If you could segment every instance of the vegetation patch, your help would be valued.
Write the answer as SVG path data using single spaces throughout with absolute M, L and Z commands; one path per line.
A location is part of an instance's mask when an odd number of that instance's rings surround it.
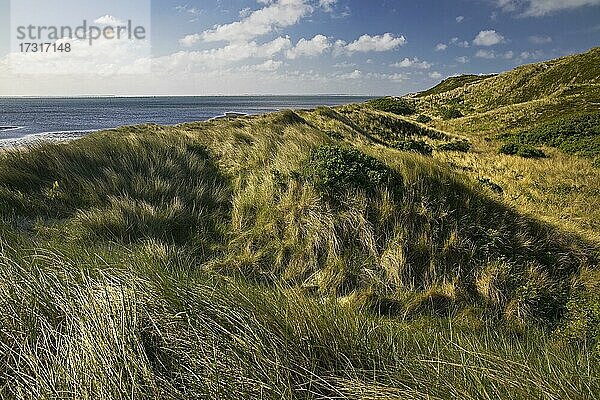
M 518 143 L 511 142 L 502 145 L 498 150 L 499 154 L 512 155 L 519 156 L 525 158 L 543 158 L 547 155 L 540 149 L 534 147 L 530 145 Z
M 416 121 L 420 123 L 426 124 L 432 121 L 432 118 L 427 115 L 423 114 L 421 114 L 417 117 Z
M 542 124 L 534 128 L 522 131 L 514 135 L 504 135 L 499 138 L 524 145 L 544 145 L 557 148 L 569 154 L 577 155 L 594 159 L 600 155 L 600 113 L 571 116 L 557 119 L 550 122 Z
M 372 108 L 380 111 L 389 112 L 398 115 L 413 115 L 416 111 L 415 106 L 405 99 L 400 98 L 400 99 L 389 97 L 382 98 L 371 100 L 366 103 Z
M 322 146 L 312 150 L 303 170 L 303 177 L 320 190 L 331 193 L 338 193 L 353 189 L 360 189 L 368 191 L 372 191 L 379 186 L 398 183 L 398 179 L 390 168 L 380 161 L 361 152 L 357 149 L 337 146 Z
M 414 152 L 429 156 L 432 155 L 433 149 L 431 146 L 424 141 L 420 140 L 407 139 L 403 140 L 395 141 L 391 146 L 402 151 L 407 151 Z
M 442 117 L 444 120 L 448 120 L 455 119 L 463 117 L 463 113 L 456 107 L 452 106 L 446 106 L 448 107 L 443 107 L 440 112 Z
M 468 152 L 471 148 L 471 142 L 466 139 L 459 139 L 461 140 L 456 140 L 449 142 L 443 143 L 437 146 L 437 150 L 442 151 Z

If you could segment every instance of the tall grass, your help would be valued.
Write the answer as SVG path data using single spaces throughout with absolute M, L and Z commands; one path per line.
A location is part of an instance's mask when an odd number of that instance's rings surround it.
M 123 251 L 123 261 L 111 261 L 46 250 L 4 252 L 0 258 L 2 277 L 0 303 L 2 309 L 0 329 L 0 396 L 6 398 L 109 398 L 262 398 L 266 399 L 373 398 L 517 398 L 528 399 L 597 398 L 599 373 L 596 355 L 551 339 L 541 332 L 509 333 L 496 326 L 474 327 L 447 320 L 427 319 L 411 323 L 372 317 L 331 300 L 320 301 L 304 296 L 296 289 L 259 287 L 210 275 L 185 272 L 185 260 L 171 248 L 148 243 L 143 253 Z
M 597 341 L 597 247 L 586 240 L 522 214 L 438 160 L 446 155 L 434 158 L 396 150 L 389 145 L 392 138 L 421 136 L 430 141 L 448 139 L 400 117 L 354 106 L 340 109 L 292 112 L 163 128 L 152 126 L 127 128 L 96 134 L 68 144 L 46 144 L 0 154 L 0 397 L 13 399 L 54 398 L 112 399 L 125 398 L 371 399 L 398 398 L 520 398 L 525 399 L 596 398 L 600 392 Z

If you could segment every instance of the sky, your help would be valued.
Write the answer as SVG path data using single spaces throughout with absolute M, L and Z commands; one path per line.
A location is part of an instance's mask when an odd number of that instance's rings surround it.
M 380 0 L 131 0 L 126 2 L 114 0 L 0 0 L 0 96 L 140 95 L 210 95 L 323 94 L 400 95 L 429 88 L 447 77 L 463 74 L 484 74 L 502 72 L 521 65 L 585 51 L 600 44 L 600 0 Z M 101 37 L 91 45 L 88 41 L 75 38 L 51 41 L 73 46 L 71 52 L 23 53 L 17 33 L 18 26 L 76 26 L 84 20 L 101 28 L 133 22 L 133 26 L 142 26 L 146 35 L 143 39 L 109 40 Z

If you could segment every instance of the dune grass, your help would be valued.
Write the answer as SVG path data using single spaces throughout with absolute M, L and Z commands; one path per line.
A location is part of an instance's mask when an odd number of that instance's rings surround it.
M 433 148 L 460 138 L 387 112 L 357 105 L 179 125 L 175 127 L 140 126 L 99 133 L 68 144 L 44 144 L 0 154 L 0 397 L 20 399 L 41 398 L 229 398 L 260 399 L 515 398 L 520 399 L 597 398 L 600 391 L 598 363 L 598 245 L 590 236 L 574 234 L 567 224 L 545 222 L 524 211 L 518 203 L 492 192 L 467 173 L 459 173 L 447 161 L 465 162 L 479 156 L 480 140 L 469 136 L 469 152 L 433 151 L 433 157 L 394 148 L 399 140 L 419 140 Z M 511 169 L 544 161 L 516 159 L 492 152 Z

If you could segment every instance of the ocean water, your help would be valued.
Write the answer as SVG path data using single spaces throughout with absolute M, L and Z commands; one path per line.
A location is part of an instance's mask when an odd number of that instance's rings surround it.
M 332 106 L 367 101 L 369 97 L 341 96 L 240 96 L 236 97 L 108 97 L 62 98 L 0 98 L 0 146 L 14 146 L 38 140 L 65 140 L 80 137 L 90 132 L 123 126 L 150 123 L 165 125 L 173 125 L 186 122 L 202 121 L 223 115 L 227 112 L 237 112 L 249 114 L 258 114 L 285 109 L 303 109 L 312 108 L 322 105 Z

